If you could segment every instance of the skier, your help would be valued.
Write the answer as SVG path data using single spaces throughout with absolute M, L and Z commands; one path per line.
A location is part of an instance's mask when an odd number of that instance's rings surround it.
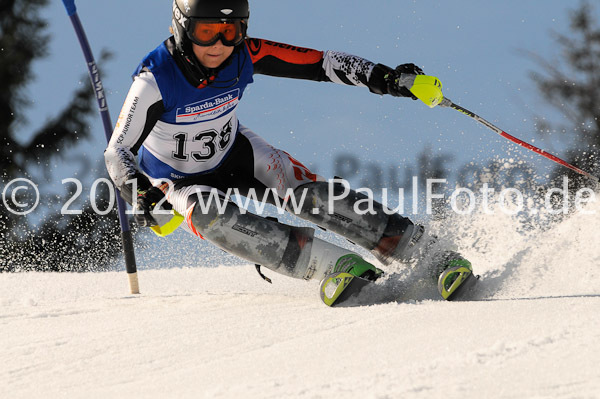
M 250 8 L 247 0 L 174 0 L 172 12 L 171 36 L 145 57 L 135 71 L 132 83 L 105 155 L 108 172 L 124 199 L 134 206 L 136 222 L 141 226 L 157 225 L 152 209 L 165 198 L 163 207 L 171 207 L 185 218 L 184 228 L 230 253 L 288 276 L 303 279 L 321 279 L 333 272 L 342 272 L 372 280 L 380 276 L 383 271 L 356 254 L 314 236 L 314 229 L 291 226 L 244 211 L 229 200 L 222 208 L 214 193 L 222 200 L 230 189 L 237 188 L 243 196 L 252 191 L 260 198 L 270 190 L 281 199 L 291 195 L 304 200 L 298 216 L 343 236 L 368 250 L 384 265 L 411 260 L 427 246 L 423 227 L 398 214 L 386 215 L 381 204 L 374 203 L 376 214 L 358 215 L 353 211 L 355 203 L 366 197 L 354 191 L 334 203 L 333 213 L 328 209 L 330 190 L 329 183 L 284 151 L 275 148 L 237 120 L 236 109 L 247 85 L 253 82 L 253 73 L 366 87 L 374 94 L 417 98 L 398 82 L 402 74 L 422 75 L 422 69 L 411 63 L 392 68 L 356 56 L 334 51 L 324 52 L 246 36 Z M 440 271 L 453 265 L 457 257 L 446 255 L 438 259 Z M 346 187 L 339 183 L 333 183 L 335 197 L 342 196 Z

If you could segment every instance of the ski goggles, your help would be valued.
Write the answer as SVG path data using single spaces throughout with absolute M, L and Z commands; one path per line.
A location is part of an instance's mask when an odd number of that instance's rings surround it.
M 229 20 L 191 20 L 188 27 L 187 32 L 188 36 L 193 43 L 202 46 L 211 46 L 220 40 L 226 46 L 235 46 L 241 43 L 245 35 L 246 25 L 245 20 L 235 19 Z

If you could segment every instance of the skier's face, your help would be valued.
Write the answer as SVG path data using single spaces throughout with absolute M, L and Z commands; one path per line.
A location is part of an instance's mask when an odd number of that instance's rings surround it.
M 194 53 L 198 60 L 204 67 L 209 68 L 216 68 L 220 66 L 232 53 L 235 47 L 231 46 L 226 46 L 222 44 L 221 39 L 214 44 L 215 45 L 209 46 L 200 46 L 192 43 Z

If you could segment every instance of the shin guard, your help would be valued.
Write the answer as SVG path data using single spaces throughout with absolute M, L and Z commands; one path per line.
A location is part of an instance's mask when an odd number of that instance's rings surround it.
M 353 252 L 348 250 L 314 237 L 314 229 L 310 228 L 290 226 L 243 211 L 232 202 L 227 202 L 224 207 L 213 204 L 201 207 L 196 204 L 192 210 L 191 219 L 193 226 L 203 237 L 227 252 L 254 263 L 259 264 L 279 273 L 295 278 L 312 279 L 321 279 L 330 272 L 338 259 L 342 256 Z M 191 195 L 190 200 L 191 206 L 199 198 Z
M 370 251 L 382 264 L 389 264 L 395 261 L 407 261 L 411 258 L 416 244 L 423 235 L 423 227 L 398 214 L 385 209 L 383 205 L 361 193 L 351 190 L 345 185 L 339 182 L 331 181 L 327 182 L 311 182 L 298 187 L 294 192 L 297 198 L 306 197 L 299 216 L 340 235 Z M 368 204 L 369 209 L 365 210 L 364 204 Z

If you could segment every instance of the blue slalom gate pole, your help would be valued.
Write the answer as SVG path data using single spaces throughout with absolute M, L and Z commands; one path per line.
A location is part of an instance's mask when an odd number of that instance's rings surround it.
M 95 61 L 86 35 L 80 20 L 78 16 L 74 0 L 63 0 L 64 5 L 69 16 L 77 36 L 86 61 L 91 82 L 96 95 L 99 110 L 102 120 L 107 141 L 109 141 L 112 134 L 113 127 L 108 109 L 107 101 L 105 95 L 97 66 Z M 129 285 L 131 294 L 139 294 L 139 287 L 133 242 L 133 239 L 126 213 L 125 214 L 126 206 L 117 189 L 116 193 L 118 210 L 121 228 L 121 232 L 126 271 L 129 279 Z

